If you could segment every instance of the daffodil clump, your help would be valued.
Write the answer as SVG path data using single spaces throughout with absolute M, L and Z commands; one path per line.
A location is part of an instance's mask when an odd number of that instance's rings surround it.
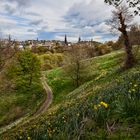
M 94 105 L 94 110 L 96 110 L 100 108 L 101 106 L 105 108 L 108 108 L 110 106 L 108 104 L 102 101 L 97 105 Z
M 108 108 L 108 104 L 102 101 L 102 102 L 99 103 L 103 106 L 103 107 Z
M 130 83 L 130 89 L 127 91 L 131 94 L 132 94 L 136 92 L 138 90 L 139 86 L 137 83 L 134 83 L 134 85 L 131 81 Z

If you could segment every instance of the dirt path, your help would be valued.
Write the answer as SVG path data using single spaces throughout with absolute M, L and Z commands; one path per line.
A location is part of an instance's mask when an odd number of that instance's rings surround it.
M 43 87 L 45 90 L 47 94 L 47 97 L 45 101 L 35 114 L 32 116 L 37 116 L 45 112 L 48 108 L 52 102 L 53 98 L 53 94 L 51 89 L 48 85 L 46 81 L 45 74 L 41 74 L 43 75 L 41 79 Z
M 45 90 L 47 95 L 46 99 L 39 109 L 35 112 L 32 116 L 28 115 L 19 119 L 12 123 L 8 125 L 1 128 L 0 129 L 0 135 L 10 129 L 21 123 L 22 124 L 28 122 L 29 122 L 35 118 L 39 116 L 45 112 L 51 104 L 53 99 L 53 94 L 51 89 L 48 85 L 46 81 L 45 75 L 46 74 L 42 73 L 42 77 L 41 80 L 43 87 Z

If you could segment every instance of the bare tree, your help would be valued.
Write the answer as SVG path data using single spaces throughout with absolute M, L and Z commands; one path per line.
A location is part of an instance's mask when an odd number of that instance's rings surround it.
M 76 45 L 77 46 L 73 46 L 70 51 L 66 54 L 65 62 L 63 68 L 67 76 L 68 76 L 72 79 L 75 86 L 78 87 L 82 82 L 84 80 L 88 77 L 89 73 L 89 71 L 87 67 L 88 64 L 82 61 L 86 58 L 86 53 L 83 49 Z
M 104 0 L 104 2 L 110 4 L 108 5 L 112 5 L 116 7 L 123 3 L 124 1 L 127 5 L 128 3 L 129 9 L 130 7 L 133 11 L 134 15 L 140 15 L 140 9 L 139 4 L 140 6 L 140 0 Z
M 131 45 L 140 45 L 140 26 L 138 25 L 133 25 L 130 30 L 129 35 L 129 37 Z
M 12 58 L 15 54 L 17 50 L 16 46 L 17 46 L 16 42 L 13 41 L 12 43 L 12 41 L 8 39 L 9 40 L 1 39 L 0 40 L 0 70 L 1 72 L 4 67 L 7 61 Z
M 135 61 L 132 51 L 132 46 L 131 46 L 128 34 L 128 30 L 131 26 L 130 25 L 132 24 L 130 24 L 133 19 L 133 17 L 131 13 L 129 12 L 129 8 L 128 8 L 125 6 L 119 6 L 115 8 L 117 9 L 113 11 L 112 19 L 109 22 L 109 24 L 112 28 L 112 30 L 116 29 L 115 30 L 120 32 L 122 34 L 124 41 L 125 50 L 126 54 L 125 64 L 125 68 L 130 68 L 134 65 Z

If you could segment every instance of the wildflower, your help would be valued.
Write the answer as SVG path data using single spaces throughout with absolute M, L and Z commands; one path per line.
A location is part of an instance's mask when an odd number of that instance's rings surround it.
M 79 112 L 78 114 L 77 112 L 77 116 L 80 116 Z
M 135 84 L 134 87 L 137 87 L 137 84 Z
M 94 104 L 94 110 L 97 110 L 98 109 L 96 104 L 95 106 Z
M 134 92 L 137 90 L 133 89 L 131 90 Z
M 127 91 L 130 93 L 131 93 L 131 90 Z
M 52 115 L 51 111 L 49 114 L 50 115 Z
M 108 104 L 104 102 L 100 102 L 100 104 L 106 108 L 108 108 Z
M 26 139 L 31 140 L 31 138 L 29 137 Z

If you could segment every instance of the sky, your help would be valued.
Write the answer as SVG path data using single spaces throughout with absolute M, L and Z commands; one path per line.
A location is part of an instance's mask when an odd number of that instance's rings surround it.
M 37 39 L 44 40 L 64 40 L 65 33 L 67 36 L 69 41 L 77 41 L 79 36 L 84 40 L 90 40 L 92 39 L 96 41 L 100 41 L 115 40 L 117 37 L 110 32 L 109 28 L 106 24 L 106 22 L 111 16 L 112 7 L 104 3 L 104 0 L 1 0 L 0 7 L 0 36 L 7 37 L 10 33 L 12 39 L 21 40 Z

